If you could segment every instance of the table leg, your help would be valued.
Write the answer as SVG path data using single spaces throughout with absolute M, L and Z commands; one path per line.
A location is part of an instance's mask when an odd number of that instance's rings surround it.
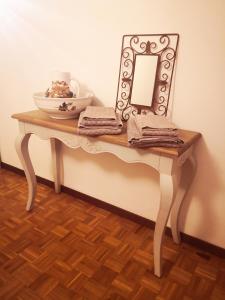
M 189 164 L 190 169 L 191 167 L 191 172 L 190 176 L 184 176 L 187 174 L 184 172 L 182 172 L 181 177 L 180 184 L 179 184 L 175 199 L 171 210 L 171 227 L 173 239 L 175 243 L 180 243 L 180 233 L 178 224 L 179 220 L 179 215 L 182 203 L 183 200 L 193 180 L 195 174 L 196 168 L 196 163 L 193 157 L 192 156 L 187 159 L 187 160 L 184 166 L 182 167 L 186 167 L 186 164 Z
M 160 277 L 162 274 L 162 241 L 165 229 L 168 219 L 172 205 L 174 194 L 174 179 L 173 175 L 163 174 L 164 173 L 160 174 L 160 189 L 161 193 L 160 206 L 156 222 L 155 230 L 154 235 L 154 272 L 156 276 Z
M 52 157 L 53 173 L 54 179 L 55 191 L 56 193 L 60 193 L 61 191 L 61 183 L 60 160 L 60 153 L 61 141 L 55 138 L 51 138 L 51 145 Z
M 17 137 L 16 142 L 16 150 L 24 170 L 28 184 L 28 198 L 26 208 L 27 211 L 31 210 L 34 202 L 36 191 L 37 182 L 33 167 L 31 162 L 28 149 L 28 145 L 29 139 L 31 134 L 26 134 L 22 133 Z

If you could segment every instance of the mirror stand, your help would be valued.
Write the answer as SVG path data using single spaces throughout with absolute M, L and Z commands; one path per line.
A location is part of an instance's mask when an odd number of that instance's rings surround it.
M 116 107 L 116 111 L 120 114 L 123 121 L 127 121 L 131 115 L 150 111 L 155 114 L 167 116 L 172 79 L 179 38 L 179 34 L 171 34 L 133 35 L 123 35 L 120 66 L 117 94 Z

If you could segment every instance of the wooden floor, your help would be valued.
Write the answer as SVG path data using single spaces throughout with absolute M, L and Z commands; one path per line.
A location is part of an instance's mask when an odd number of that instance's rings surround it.
M 163 255 L 164 261 L 163 265 L 164 275 L 160 280 L 153 275 L 153 231 L 145 227 L 77 199 L 65 194 L 56 195 L 51 188 L 39 184 L 36 203 L 32 212 L 26 212 L 25 207 L 27 192 L 26 178 L 0 168 L 0 299 L 50 299 L 54 300 L 63 299 L 89 300 L 102 299 L 120 300 L 129 299 L 139 300 L 164 299 L 180 300 L 201 299 L 225 299 L 225 260 L 205 253 L 186 244 L 175 245 L 169 237 L 165 238 Z

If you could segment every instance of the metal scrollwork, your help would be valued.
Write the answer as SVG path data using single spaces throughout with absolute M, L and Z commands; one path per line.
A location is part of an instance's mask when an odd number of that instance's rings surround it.
M 168 108 L 170 93 L 172 79 L 179 37 L 179 34 L 154 34 L 152 35 L 125 35 L 123 38 L 119 76 L 116 106 L 116 110 L 121 116 L 124 121 L 128 120 L 131 114 L 139 113 L 141 109 L 148 109 L 158 115 L 162 115 L 166 116 Z M 136 55 L 158 55 L 158 60 L 156 72 L 156 77 L 154 87 L 152 103 L 148 106 L 131 103 L 131 98 L 133 83 L 135 68 Z

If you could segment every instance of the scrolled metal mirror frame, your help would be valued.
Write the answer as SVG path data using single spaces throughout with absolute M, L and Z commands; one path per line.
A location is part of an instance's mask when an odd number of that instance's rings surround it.
M 153 34 L 123 35 L 118 85 L 116 105 L 116 112 L 120 114 L 123 121 L 127 121 L 131 114 L 134 115 L 143 111 L 152 111 L 154 114 L 166 116 L 168 108 L 174 67 L 179 39 L 179 34 L 174 33 L 170 34 Z M 147 106 L 133 103 L 131 103 L 132 91 L 136 59 L 136 55 L 157 55 L 158 59 L 155 80 L 153 95 L 151 105 Z

